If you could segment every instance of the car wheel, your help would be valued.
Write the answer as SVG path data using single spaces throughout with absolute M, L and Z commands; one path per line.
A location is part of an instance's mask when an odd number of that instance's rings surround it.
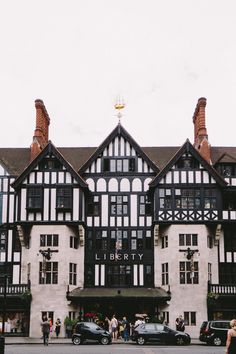
M 140 335 L 137 339 L 137 344 L 142 345 L 146 344 L 145 343 L 145 338 L 141 336 Z
M 74 337 L 72 340 L 72 341 L 74 345 L 78 345 L 82 344 L 82 342 L 81 337 Z
M 221 346 L 222 345 L 222 341 L 220 337 L 214 337 L 213 340 L 213 344 L 216 346 Z
M 182 336 L 177 336 L 176 339 L 176 344 L 179 345 L 184 345 L 185 343 L 185 342 Z
M 105 345 L 109 344 L 109 338 L 107 337 L 102 337 L 100 341 L 101 344 Z

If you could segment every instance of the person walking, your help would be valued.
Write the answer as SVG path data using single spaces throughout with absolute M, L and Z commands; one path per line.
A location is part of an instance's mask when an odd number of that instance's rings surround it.
M 129 341 L 130 333 L 130 325 L 128 321 L 124 315 L 122 323 L 124 328 L 123 333 L 123 337 L 125 342 Z
M 180 314 L 178 318 L 176 318 L 176 330 L 179 331 L 184 332 L 185 330 L 185 325 L 184 321 L 182 317 L 182 314 L 181 316 Z
M 111 320 L 111 323 L 112 337 L 113 340 L 117 340 L 117 334 L 118 326 L 118 322 L 114 314 Z
M 226 350 L 226 354 L 236 354 L 236 319 L 232 319 L 230 322 L 230 328 L 227 333 Z
M 55 323 L 55 328 L 56 338 L 58 338 L 60 333 L 61 326 L 61 322 L 59 318 L 58 317 Z
M 49 336 L 50 330 L 50 323 L 47 317 L 45 316 L 44 316 L 42 321 L 41 324 L 42 331 L 43 335 L 43 341 L 44 345 L 48 345 Z
M 107 317 L 109 316 L 106 316 L 104 322 L 104 329 L 109 332 L 111 333 L 112 332 L 111 327 L 111 320 Z

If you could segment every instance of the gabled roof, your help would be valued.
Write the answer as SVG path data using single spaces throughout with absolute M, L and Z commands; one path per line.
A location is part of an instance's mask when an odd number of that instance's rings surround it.
M 30 160 L 30 148 L 0 148 L 0 164 L 6 169 L 9 174 L 10 175 L 14 176 L 18 176 L 28 164 Z
M 13 148 L 0 148 L 0 163 L 7 171 L 9 175 L 13 176 L 18 177 L 30 163 L 30 148 L 20 148 L 17 147 Z M 93 154 L 97 151 L 97 147 L 93 147 L 58 147 L 57 149 L 62 155 L 67 162 L 72 166 L 75 171 L 79 171 L 82 167 Z M 154 146 L 148 147 L 146 146 L 141 148 L 146 156 L 155 164 L 158 171 L 163 169 L 166 165 L 178 151 L 182 147 L 178 146 Z M 229 155 L 236 160 L 236 147 L 227 147 L 211 146 L 211 156 L 213 167 L 225 153 Z
M 188 139 L 187 139 L 185 143 L 182 146 L 175 154 L 158 175 L 150 182 L 149 186 L 152 187 L 156 187 L 157 185 L 160 181 L 173 166 L 181 157 L 185 152 L 189 152 L 210 174 L 216 181 L 216 182 L 222 186 L 226 186 L 228 184 L 213 167 L 207 162 L 193 146 Z
M 19 176 L 12 184 L 13 188 L 17 189 L 18 187 L 23 181 L 26 177 L 38 164 L 43 158 L 49 154 L 51 154 L 57 158 L 62 164 L 70 172 L 74 179 L 78 182 L 81 187 L 86 188 L 88 187 L 88 185 L 74 169 L 62 155 L 58 150 L 52 143 L 50 140 L 49 142 L 36 158 L 29 164 Z
M 215 162 L 215 164 L 222 163 L 236 163 L 236 157 L 234 157 L 228 153 L 223 153 L 219 159 Z
M 124 128 L 120 123 L 116 126 L 116 127 L 96 150 L 92 155 L 80 169 L 78 173 L 83 174 L 86 170 L 91 164 L 103 151 L 114 138 L 118 136 L 121 136 L 127 140 L 130 144 L 137 152 L 147 163 L 156 173 L 160 170 L 158 166 L 148 157 L 142 149 L 131 136 Z

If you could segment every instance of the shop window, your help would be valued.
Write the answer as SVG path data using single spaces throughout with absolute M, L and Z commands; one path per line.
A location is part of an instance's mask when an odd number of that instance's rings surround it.
M 54 322 L 54 312 L 50 311 L 42 311 L 41 314 L 41 318 L 43 321 L 43 318 L 47 317 L 47 319 L 51 321 L 52 325 Z

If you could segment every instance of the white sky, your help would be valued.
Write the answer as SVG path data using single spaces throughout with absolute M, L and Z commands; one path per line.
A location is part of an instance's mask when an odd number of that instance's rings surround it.
M 236 88 L 236 0 L 65 0 L 2 0 L 0 7 L 0 37 L 1 53 L 0 57 L 1 147 L 27 147 L 31 144 L 35 126 L 35 113 L 34 100 L 38 98 L 43 100 L 51 119 L 50 138 L 56 146 L 98 146 L 116 126 L 118 121 L 113 105 L 117 95 L 122 95 L 127 103 L 121 122 L 124 127 L 141 146 L 182 145 L 188 137 L 193 142 L 193 129 L 192 118 L 198 98 L 207 97 L 206 120 L 210 144 L 215 145 L 235 146 Z

